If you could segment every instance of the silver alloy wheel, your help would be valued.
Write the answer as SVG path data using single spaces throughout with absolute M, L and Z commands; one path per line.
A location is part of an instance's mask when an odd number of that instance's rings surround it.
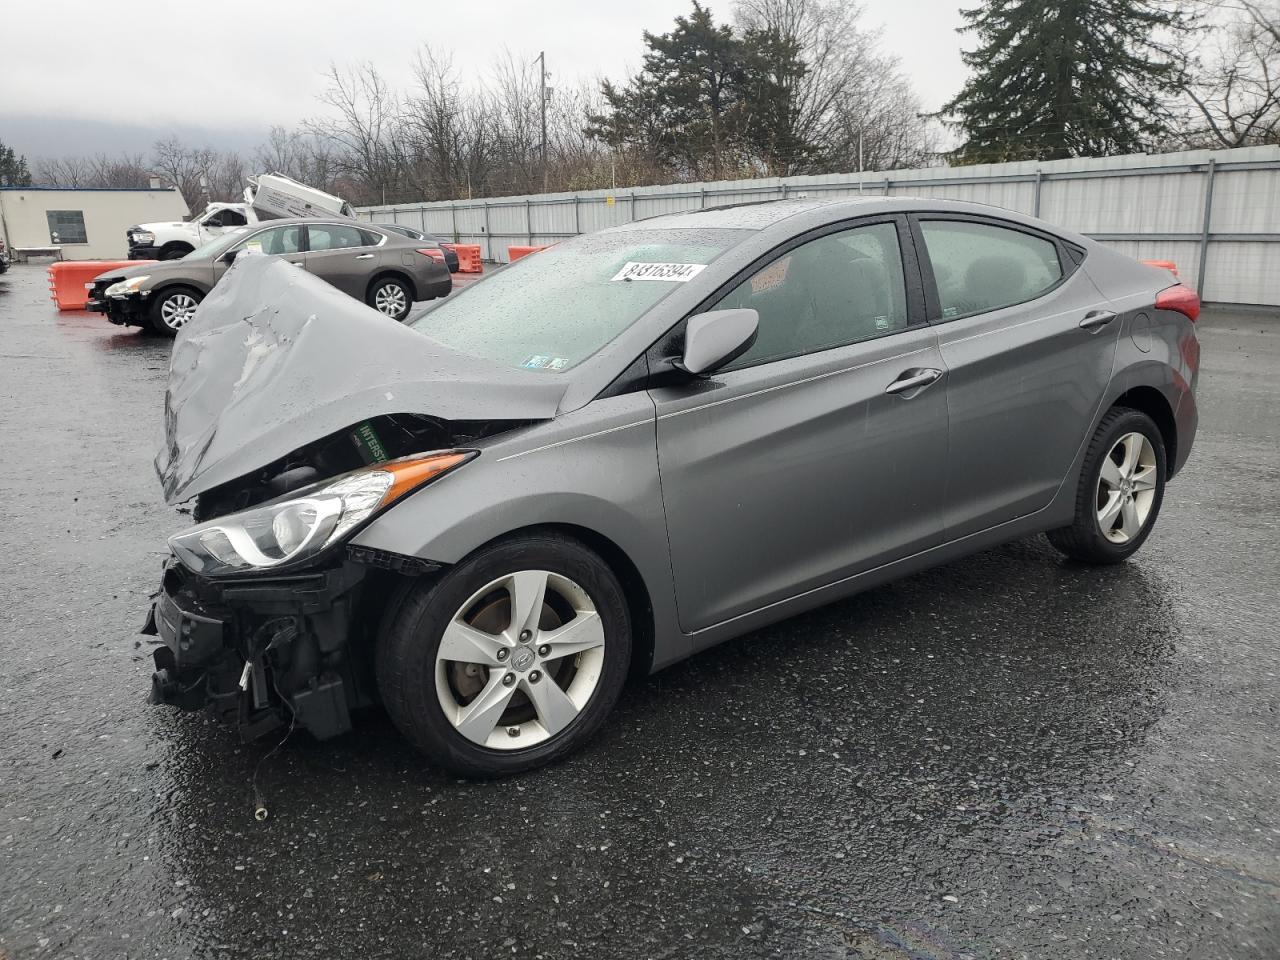
M 168 328 L 176 331 L 186 324 L 193 316 L 198 303 L 195 298 L 185 293 L 175 293 L 168 296 L 161 305 L 160 309 L 161 321 Z
M 397 283 L 389 283 L 380 287 L 375 295 L 375 308 L 386 315 L 396 319 L 406 311 L 407 296 L 404 288 Z
M 494 580 L 473 594 L 451 619 L 442 636 L 436 656 L 435 684 L 439 703 L 448 721 L 468 740 L 494 750 L 517 750 L 537 745 L 564 731 L 580 715 L 598 686 L 604 662 L 604 631 L 601 617 L 586 591 L 567 577 L 546 571 L 524 570 Z
M 1156 494 L 1158 468 L 1154 447 L 1146 436 L 1138 432 L 1131 432 L 1119 438 L 1103 460 L 1098 483 L 1096 503 L 1098 524 L 1103 534 L 1110 542 L 1120 545 L 1128 543 L 1140 534 L 1150 517 Z

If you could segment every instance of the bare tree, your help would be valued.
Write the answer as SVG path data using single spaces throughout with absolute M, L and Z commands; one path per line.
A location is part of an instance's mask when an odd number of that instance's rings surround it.
M 473 137 L 483 136 L 488 123 L 481 104 L 464 92 L 450 55 L 425 46 L 418 52 L 413 70 L 417 86 L 405 101 L 406 149 L 406 175 L 410 184 L 422 198 L 431 199 L 457 196 L 468 181 L 468 162 Z
M 189 209 L 193 212 L 203 208 L 207 199 L 206 187 L 202 184 L 203 164 L 198 154 L 175 137 L 155 142 L 153 147 L 151 165 L 153 171 L 167 183 L 180 191 Z
M 535 79 L 532 61 L 519 60 L 508 50 L 494 65 L 492 86 L 488 92 L 488 109 L 493 127 L 494 147 L 498 169 L 489 178 L 498 180 L 493 185 L 501 192 L 520 193 L 541 189 L 540 139 L 540 98 L 539 82 Z
M 150 171 L 141 154 L 123 154 L 117 157 L 110 157 L 105 154 L 98 154 L 89 159 L 90 175 L 94 185 L 115 188 L 144 188 L 150 185 Z
M 880 49 L 880 32 L 864 27 L 862 5 L 831 0 L 739 0 L 734 15 L 740 29 L 795 51 L 795 68 L 771 79 L 784 92 L 784 102 L 768 116 L 774 155 L 765 157 L 768 172 L 774 174 L 829 172 L 833 170 L 884 169 L 918 165 L 933 149 L 936 138 L 925 118 L 917 95 L 902 74 L 899 60 Z
M 92 183 L 92 169 L 90 161 L 83 157 L 71 156 L 59 158 L 44 158 L 34 161 L 34 181 L 39 184 L 58 187 L 75 188 L 100 184 Z
M 1209 146 L 1232 147 L 1280 143 L 1280 0 L 1220 0 L 1216 3 L 1231 19 L 1226 28 L 1215 32 L 1216 41 L 1199 76 L 1187 86 L 1186 93 L 1195 108 L 1186 139 Z
M 334 111 L 335 115 L 306 121 L 305 128 L 315 136 L 332 138 L 336 148 L 331 159 L 337 168 L 338 178 L 356 186 L 363 198 L 383 202 L 397 199 L 396 192 L 400 183 L 401 159 L 400 144 L 404 120 L 400 102 L 372 63 L 366 62 L 344 70 L 332 64 L 328 73 L 329 85 L 319 99 Z

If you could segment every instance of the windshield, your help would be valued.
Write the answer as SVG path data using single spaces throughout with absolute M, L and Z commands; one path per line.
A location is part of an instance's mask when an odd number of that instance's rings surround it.
M 593 234 L 559 244 L 495 273 L 456 297 L 449 298 L 411 324 L 415 329 L 457 350 L 507 365 L 537 370 L 564 371 L 595 353 L 670 293 L 695 276 L 723 252 L 751 235 L 747 230 L 641 230 Z
M 248 232 L 249 227 L 241 227 L 227 231 L 227 232 L 193 250 L 186 258 L 197 259 L 217 256 Z

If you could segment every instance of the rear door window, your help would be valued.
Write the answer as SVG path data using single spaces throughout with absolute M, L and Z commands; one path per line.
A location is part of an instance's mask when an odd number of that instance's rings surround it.
M 1033 300 L 1058 284 L 1064 275 L 1056 244 L 1046 238 L 1014 229 L 976 222 L 948 220 L 922 220 L 920 224 L 937 287 L 940 315 L 943 320 L 981 313 Z
M 310 224 L 308 228 L 310 251 L 315 252 L 361 247 L 370 245 L 365 238 L 373 236 L 353 226 L 333 224 Z

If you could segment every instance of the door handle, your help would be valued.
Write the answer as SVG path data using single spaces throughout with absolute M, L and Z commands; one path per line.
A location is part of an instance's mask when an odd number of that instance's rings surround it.
M 371 259 L 375 256 L 371 253 L 367 253 L 356 256 L 354 259 L 359 260 L 364 260 Z
M 1092 311 L 1083 318 L 1079 324 L 1080 328 L 1087 330 L 1095 330 L 1100 329 L 1110 323 L 1117 318 L 1117 313 L 1109 311 Z
M 906 371 L 886 387 L 884 393 L 892 395 L 901 394 L 919 388 L 925 387 L 937 381 L 942 375 L 942 371 L 934 368 L 925 368 Z

